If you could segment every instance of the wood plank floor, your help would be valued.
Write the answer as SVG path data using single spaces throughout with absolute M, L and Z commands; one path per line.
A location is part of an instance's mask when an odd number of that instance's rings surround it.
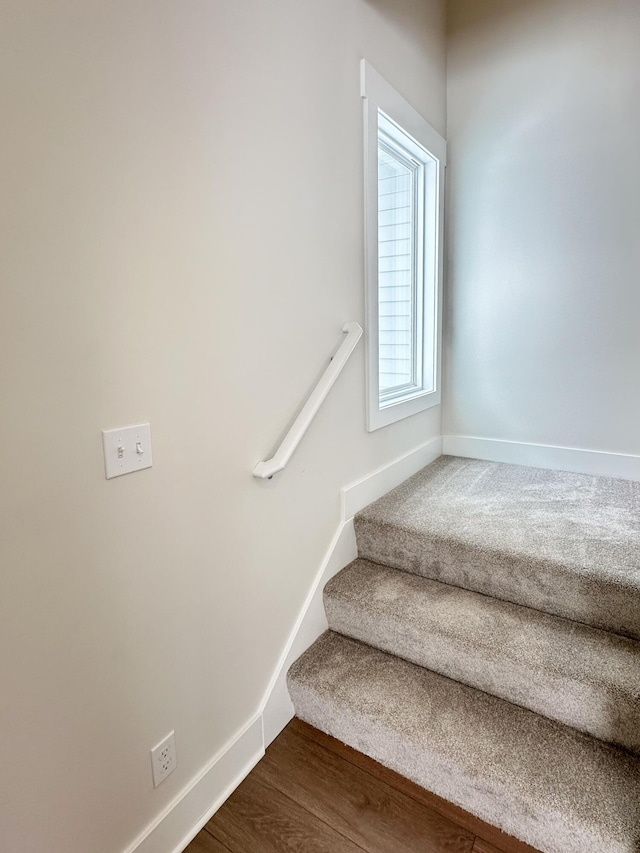
M 293 720 L 267 750 L 265 756 L 187 848 L 185 853 L 532 853 L 538 852 L 416 785 L 365 756 L 298 720 Z

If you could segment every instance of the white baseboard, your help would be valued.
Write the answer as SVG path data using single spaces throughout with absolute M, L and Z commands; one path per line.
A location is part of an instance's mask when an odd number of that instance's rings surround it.
M 328 627 L 323 604 L 323 589 L 327 582 L 358 555 L 352 515 L 402 482 L 442 454 L 442 438 L 437 438 L 343 490 L 341 501 L 343 517 L 317 573 L 280 657 L 257 713 L 208 763 L 123 853 L 181 853 L 262 757 L 266 748 L 293 718 L 294 710 L 286 687 L 286 674 L 289 667 Z
M 415 450 L 342 490 L 342 516 L 344 520 L 352 518 L 355 514 L 366 506 L 384 495 L 442 455 L 443 451 L 442 436 L 429 441 Z
M 640 480 L 640 456 L 564 447 L 455 435 L 444 435 L 443 440 L 443 454 L 458 456 L 580 473 L 634 480 Z
M 640 456 L 456 435 L 446 435 L 430 441 L 403 457 L 342 490 L 342 521 L 330 545 L 280 657 L 258 712 L 208 763 L 123 853 L 181 853 L 261 758 L 269 745 L 293 717 L 293 709 L 286 686 L 286 674 L 289 667 L 327 628 L 322 595 L 325 583 L 357 556 L 353 516 L 357 512 L 392 489 L 443 454 L 635 480 L 640 480 Z
M 417 449 L 342 490 L 341 504 L 343 521 L 335 535 L 298 616 L 268 687 L 260 709 L 263 715 L 265 747 L 273 741 L 293 717 L 294 711 L 286 685 L 286 674 L 290 666 L 328 627 L 323 604 L 323 589 L 327 582 L 357 556 L 353 516 L 356 512 L 383 495 L 434 460 L 442 454 L 442 439 L 439 437 L 428 442 Z
M 291 665 L 328 627 L 323 604 L 323 589 L 327 582 L 343 568 L 356 558 L 357 554 L 353 521 L 341 522 L 317 574 L 282 653 L 266 692 L 260 710 L 263 715 L 265 748 L 271 743 L 294 716 L 294 710 L 288 692 L 286 682 L 286 673 Z
M 127 849 L 124 853 L 164 853 L 170 851 L 181 853 L 256 764 L 264 754 L 264 745 L 261 716 L 257 715 L 234 736 L 181 791 Z M 190 828 L 185 835 L 185 827 Z

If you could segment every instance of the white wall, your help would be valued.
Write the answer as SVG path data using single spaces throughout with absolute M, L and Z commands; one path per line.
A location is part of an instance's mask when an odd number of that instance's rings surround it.
M 322 369 L 346 319 L 363 319 L 362 133 L 357 63 L 364 55 L 443 133 L 445 126 L 444 25 L 440 0 L 114 0 L 2 0 L 2 44 L 0 48 L 1 177 L 0 444 L 0 712 L 4 765 L 0 793 L 0 848 L 28 853 L 120 853 L 255 712 L 289 631 L 339 520 L 339 489 L 441 433 L 438 409 L 369 435 L 365 431 L 363 346 L 351 361 L 289 468 L 270 483 L 258 483 L 249 474 L 255 462 L 269 453 Z M 100 430 L 151 420 L 154 468 L 107 482 L 103 474 Z M 158 789 L 152 789 L 148 749 L 175 727 L 179 769 Z
M 640 395 L 638 391 L 640 308 L 640 110 L 640 3 L 619 0 L 451 0 L 448 26 L 449 270 L 444 431 L 448 433 L 583 448 L 627 454 L 640 454 Z

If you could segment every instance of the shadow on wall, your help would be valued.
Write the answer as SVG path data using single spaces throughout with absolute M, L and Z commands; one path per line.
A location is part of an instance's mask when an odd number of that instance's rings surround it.
M 434 4 L 427 3 L 422 0 L 365 0 L 366 4 L 374 10 L 384 19 L 386 24 L 404 38 L 414 42 L 423 49 L 424 45 L 422 38 L 424 32 L 434 29 L 438 30 L 442 29 L 442 19 L 439 12 Z M 416 26 L 416 22 L 421 16 L 424 20 L 425 29 Z
M 466 29 L 490 27 L 497 34 L 502 27 L 508 30 L 512 28 L 514 19 L 521 18 L 525 16 L 534 16 L 551 7 L 558 7 L 558 0 L 485 0 L 481 2 L 465 0 L 449 0 L 446 4 L 447 14 L 447 28 L 450 33 L 454 30 L 459 33 L 463 33 Z

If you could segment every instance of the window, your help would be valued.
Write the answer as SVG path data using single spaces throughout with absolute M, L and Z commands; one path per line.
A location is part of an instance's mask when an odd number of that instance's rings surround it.
M 368 430 L 374 430 L 440 403 L 440 380 L 443 192 L 446 143 L 410 105 L 363 60 L 362 65 L 362 94 L 365 106 L 365 129 L 367 366 Z

